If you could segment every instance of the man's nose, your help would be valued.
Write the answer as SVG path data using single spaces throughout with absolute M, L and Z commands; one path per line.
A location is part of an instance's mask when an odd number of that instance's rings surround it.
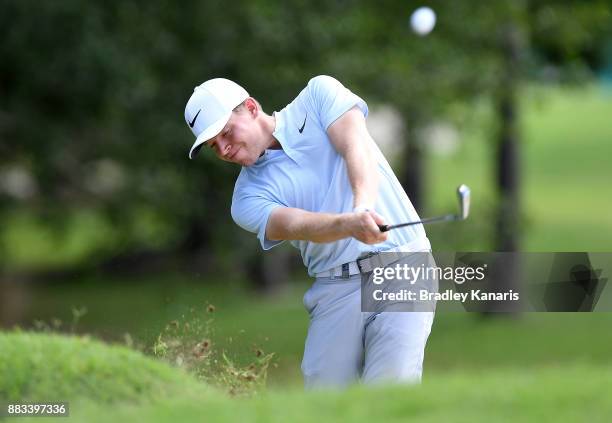
M 219 153 L 222 157 L 224 157 L 230 152 L 231 148 L 230 143 L 225 140 L 219 139 L 217 142 Z

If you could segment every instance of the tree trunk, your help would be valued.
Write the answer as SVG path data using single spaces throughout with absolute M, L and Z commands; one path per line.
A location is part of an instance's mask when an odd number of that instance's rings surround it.
M 405 152 L 404 167 L 400 181 L 409 198 L 417 212 L 421 213 L 423 205 L 424 205 L 422 177 L 424 164 L 423 163 L 422 152 L 416 140 L 411 140 L 407 145 Z
M 249 273 L 249 277 L 257 291 L 265 295 L 273 295 L 279 293 L 287 284 L 290 276 L 291 260 L 291 256 L 296 250 L 285 248 L 287 246 L 279 246 L 264 252 L 259 252 L 251 258 L 251 264 L 248 268 Z
M 504 65 L 505 73 L 502 77 L 498 100 L 498 112 L 500 128 L 497 152 L 497 182 L 499 197 L 495 246 L 497 251 L 517 251 L 519 247 L 520 232 L 519 223 L 520 198 L 519 193 L 519 138 L 517 124 L 518 107 L 517 98 L 519 47 L 518 33 L 515 27 L 509 26 L 504 33 L 503 46 Z
M 0 327 L 9 328 L 19 324 L 24 324 L 23 320 L 26 308 L 29 300 L 28 289 L 25 278 L 16 275 L 4 274 L 0 274 Z
M 520 45 L 518 29 L 513 25 L 509 25 L 503 32 L 502 44 L 503 66 L 504 72 L 500 80 L 500 87 L 498 93 L 498 111 L 499 131 L 496 155 L 497 171 L 498 205 L 495 236 L 495 250 L 502 252 L 512 252 L 519 250 L 520 232 L 519 224 L 520 206 L 519 190 L 520 186 L 519 175 L 519 144 L 520 140 L 517 123 L 518 109 L 517 97 Z M 520 280 L 521 265 L 518 254 L 503 258 L 503 271 L 494 275 L 494 282 L 498 291 L 505 292 L 516 290 Z M 503 303 L 502 305 L 490 304 L 486 306 L 487 311 L 508 312 L 518 311 L 518 304 L 510 303 Z

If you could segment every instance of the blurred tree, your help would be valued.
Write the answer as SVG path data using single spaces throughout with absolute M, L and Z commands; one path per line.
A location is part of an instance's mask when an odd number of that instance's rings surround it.
M 176 255 L 210 266 L 210 257 L 233 256 L 226 266 L 262 259 L 250 236 L 232 224 L 229 214 L 232 186 L 239 170 L 204 153 L 191 163 L 186 155 L 193 138 L 183 122 L 183 107 L 193 87 L 206 79 L 222 75 L 243 84 L 268 112 L 280 109 L 295 96 L 311 76 L 323 73 L 335 76 L 368 101 L 392 103 L 402 114 L 408 127 L 401 179 L 418 208 L 424 203 L 422 146 L 416 131 L 441 116 L 451 116 L 454 105 L 488 99 L 499 105 L 501 142 L 498 156 L 501 211 L 509 198 L 519 198 L 514 157 L 520 156 L 512 117 L 517 115 L 515 97 L 523 82 L 555 74 L 578 81 L 600 62 L 600 47 L 610 35 L 610 1 L 532 1 L 482 3 L 474 0 L 428 2 L 438 13 L 438 25 L 432 34 L 422 39 L 409 31 L 409 14 L 421 3 L 414 1 L 383 0 L 375 3 L 359 0 L 274 2 L 269 0 L 193 1 L 107 2 L 4 0 L 0 5 L 0 167 L 31 176 L 29 195 L 21 197 L 0 193 L 0 212 L 17 208 L 33 210 L 50 225 L 63 228 L 70 210 L 87 209 L 99 212 L 111 223 L 110 240 L 91 259 L 93 263 L 143 250 Z M 137 232 L 150 214 L 165 228 L 143 240 Z M 516 27 L 522 44 L 514 48 L 507 27 Z M 498 227 L 509 227 L 503 216 Z M 516 220 L 517 209 L 507 215 Z

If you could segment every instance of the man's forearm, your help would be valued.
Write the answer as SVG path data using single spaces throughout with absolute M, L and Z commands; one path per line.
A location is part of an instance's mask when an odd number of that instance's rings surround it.
M 271 212 L 266 228 L 266 237 L 270 240 L 305 240 L 318 243 L 332 242 L 351 237 L 368 244 L 374 244 L 387 240 L 387 233 L 380 231 L 378 225 L 385 224 L 384 220 L 374 212 L 348 213 L 335 214 L 325 213 L 315 213 L 296 208 L 280 207 Z
M 306 240 L 319 243 L 331 242 L 351 236 L 351 232 L 348 224 L 348 214 L 316 213 L 294 208 L 279 208 L 274 210 L 269 220 L 266 232 L 267 237 L 271 240 Z

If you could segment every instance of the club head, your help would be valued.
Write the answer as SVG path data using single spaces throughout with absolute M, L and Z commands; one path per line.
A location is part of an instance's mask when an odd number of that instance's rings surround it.
M 466 220 L 469 214 L 470 202 L 470 190 L 468 186 L 462 183 L 457 189 L 457 193 L 459 201 L 459 208 L 460 214 L 457 216 L 459 220 Z

